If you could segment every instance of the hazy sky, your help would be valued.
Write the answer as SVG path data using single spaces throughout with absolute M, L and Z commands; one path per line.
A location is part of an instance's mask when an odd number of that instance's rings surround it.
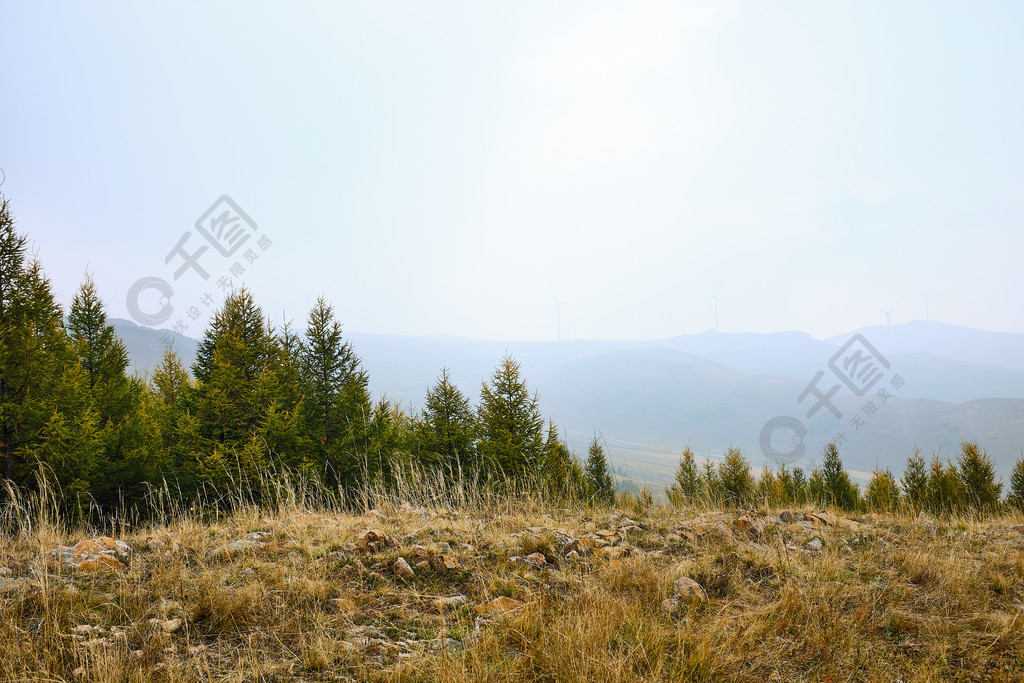
M 171 327 L 179 319 L 195 337 L 222 294 L 216 283 L 237 261 L 246 271 L 231 280 L 248 285 L 269 314 L 302 322 L 316 296 L 327 295 L 348 331 L 459 335 L 512 340 L 556 338 L 558 300 L 563 338 L 654 339 L 713 328 L 717 292 L 722 332 L 803 330 L 821 338 L 885 320 L 879 309 L 893 307 L 892 323 L 925 318 L 927 298 L 932 320 L 1024 333 L 1020 294 L 1024 287 L 1024 2 L 582 2 L 150 3 L 0 2 L 0 166 L 20 229 L 30 235 L 65 304 L 89 268 L 115 316 L 128 317 L 128 288 L 142 277 L 160 277 L 173 287 Z M 257 226 L 250 239 L 228 258 L 210 247 L 197 258 L 210 280 L 166 257 L 187 231 L 190 253 L 207 244 L 195 222 L 221 195 L 229 195 Z M 144 290 L 146 311 L 157 310 L 155 290 Z

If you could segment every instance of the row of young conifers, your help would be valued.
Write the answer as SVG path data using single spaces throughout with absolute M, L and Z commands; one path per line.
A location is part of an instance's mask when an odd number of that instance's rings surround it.
M 666 491 L 669 501 L 676 505 L 690 504 L 700 506 L 762 506 L 773 508 L 796 505 L 834 506 L 845 510 L 886 513 L 905 511 L 915 514 L 926 511 L 933 514 L 989 514 L 1005 509 L 1024 510 L 1024 458 L 1017 461 L 1012 471 L 1008 495 L 1002 499 L 1003 482 L 998 480 L 993 460 L 977 443 L 964 441 L 956 461 L 933 456 L 929 465 L 917 450 L 907 459 L 902 476 L 898 480 L 889 469 L 876 469 L 864 490 L 852 481 L 844 467 L 837 446 L 832 442 L 824 448 L 822 464 L 808 474 L 798 466 L 790 468 L 783 464 L 774 470 L 766 467 L 756 478 L 748 461 L 738 449 L 728 449 L 723 460 L 717 463 L 707 460 L 699 466 L 690 447 L 684 449 L 673 483 Z
M 583 463 L 568 449 L 555 424 L 543 418 L 536 395 L 529 392 L 517 362 L 506 356 L 481 388 L 476 407 L 442 369 L 436 384 L 427 390 L 422 412 L 410 413 L 384 399 L 371 401 L 367 375 L 327 301 L 319 298 L 300 331 L 272 326 L 247 289 L 230 294 L 202 337 L 194 364 L 188 369 L 171 349 L 148 376 L 129 375 L 127 350 L 108 322 L 102 301 L 90 277 L 82 284 L 65 316 L 41 264 L 27 253 L 28 238 L 16 230 L 8 200 L 0 195 L 0 473 L 11 501 L 19 491 L 46 490 L 66 513 L 100 515 L 114 508 L 152 507 L 155 491 L 162 501 L 201 501 L 216 506 L 268 500 L 297 491 L 343 503 L 365 503 L 369 491 L 394 492 L 417 481 L 417 495 L 457 502 L 482 491 L 498 495 L 517 493 L 594 503 L 613 503 L 616 495 L 604 450 L 595 437 Z M 756 479 L 741 452 L 730 449 L 723 461 L 698 468 L 692 450 L 684 450 L 675 484 L 666 491 L 670 502 L 736 506 L 810 504 L 889 511 L 905 506 L 936 512 L 992 511 L 1004 504 L 991 459 L 974 443 L 965 443 L 957 463 L 934 460 L 929 468 L 917 454 L 909 460 L 900 482 L 888 471 L 876 472 L 863 494 L 850 482 L 834 445 L 827 446 L 821 468 L 806 475 L 800 468 L 767 470 Z M 1024 461 L 1013 472 L 1008 503 L 1019 506 L 1024 497 Z
M 245 501 L 264 502 L 279 491 L 282 478 L 303 482 L 302 491 L 343 501 L 369 489 L 388 490 L 429 472 L 431 484 L 420 487 L 438 496 L 469 489 L 512 490 L 579 499 L 609 501 L 614 495 L 604 451 L 594 439 L 585 466 L 569 451 L 556 426 L 542 416 L 536 395 L 530 393 L 514 359 L 504 357 L 488 382 L 483 382 L 476 407 L 444 371 L 426 394 L 424 410 L 414 415 L 384 399 L 371 401 L 367 375 L 327 301 L 319 299 L 300 330 L 272 327 L 249 291 L 242 289 L 229 295 L 201 338 L 195 363 L 188 369 L 171 349 L 145 378 L 128 373 L 128 352 L 110 324 L 94 283 L 89 276 L 76 294 L 66 318 L 41 264 L 27 253 L 28 238 L 16 230 L 8 199 L 0 197 L 0 459 L 0 475 L 11 493 L 47 487 L 67 512 L 78 514 L 135 506 L 155 492 L 181 500 L 201 500 L 219 506 Z

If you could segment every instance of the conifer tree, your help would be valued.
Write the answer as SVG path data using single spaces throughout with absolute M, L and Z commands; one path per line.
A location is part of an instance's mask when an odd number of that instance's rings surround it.
M 374 414 L 368 390 L 368 377 L 350 342 L 343 341 L 341 324 L 335 319 L 333 307 L 321 296 L 309 314 L 304 338 L 298 346 L 299 369 L 305 397 L 303 411 L 305 429 L 311 444 L 310 464 L 317 469 L 329 485 L 352 485 L 366 465 L 365 459 L 370 427 Z M 379 415 L 378 422 L 386 419 Z
M 73 508 L 82 508 L 89 493 L 100 447 L 97 431 L 98 420 L 87 390 L 87 381 L 67 337 L 61 308 L 53 298 L 51 285 L 38 261 L 26 259 L 27 238 L 16 231 L 8 200 L 0 194 L 0 427 L 2 471 L 6 479 L 23 486 L 34 486 L 39 466 L 43 467 L 45 476 L 58 485 L 66 502 Z
M 869 509 L 883 513 L 892 513 L 899 507 L 899 489 L 896 481 L 890 470 L 875 469 L 865 492 L 865 503 Z
M 1006 504 L 1019 511 L 1024 512 L 1024 453 L 1021 458 L 1017 460 L 1011 472 L 1010 479 L 1010 489 Z
M 739 448 L 730 447 L 726 452 L 724 460 L 718 466 L 718 477 L 722 490 L 727 501 L 736 506 L 745 506 L 752 502 L 754 491 L 754 482 L 749 463 Z
M 675 476 L 674 484 L 666 489 L 666 495 L 672 505 L 679 506 L 686 503 L 694 504 L 701 488 L 701 476 L 695 461 L 695 457 L 691 448 L 688 444 L 683 450 Z
M 591 499 L 598 503 L 609 504 L 614 502 L 615 492 L 613 479 L 609 471 L 606 454 L 596 435 L 592 439 L 588 449 L 588 455 L 585 466 L 586 477 L 591 491 Z
M 544 453 L 540 470 L 542 483 L 545 487 L 547 493 L 557 500 L 566 500 L 573 499 L 584 493 L 588 487 L 587 477 L 582 466 L 560 437 L 557 427 L 553 422 L 549 421 L 548 433 L 544 446 Z
M 982 513 L 992 512 L 998 508 L 1003 484 L 995 481 L 995 468 L 991 457 L 975 442 L 964 441 L 961 445 L 961 453 L 958 458 L 959 472 L 965 504 L 977 512 Z
M 836 444 L 832 442 L 825 446 L 821 472 L 823 481 L 824 504 L 831 504 L 845 510 L 851 510 L 857 507 L 859 495 L 857 486 L 853 484 L 843 466 Z
M 914 454 L 907 460 L 902 478 L 901 485 L 903 492 L 903 498 L 915 513 L 922 511 L 928 506 L 928 474 L 925 461 L 920 455 L 920 449 L 915 449 Z
M 443 368 L 436 384 L 427 391 L 425 403 L 418 426 L 420 462 L 428 467 L 441 467 L 452 475 L 468 474 L 476 469 L 476 420 L 468 399 L 452 381 L 447 368 Z
M 952 514 L 958 512 L 962 509 L 964 498 L 963 484 L 961 480 L 955 464 L 950 460 L 944 465 L 937 453 L 933 458 L 928 475 L 926 500 L 929 511 L 935 514 Z
M 480 404 L 477 411 L 481 437 L 479 449 L 482 467 L 486 469 L 513 479 L 519 479 L 536 472 L 543 453 L 543 419 L 539 411 L 537 396 L 529 394 L 525 382 L 520 376 L 520 365 L 507 355 L 493 374 L 490 385 L 483 383 Z
M 67 330 L 88 382 L 89 398 L 96 412 L 100 448 L 93 478 L 92 493 L 101 504 L 111 504 L 120 499 L 134 500 L 141 496 L 145 485 L 153 476 L 153 426 L 142 410 L 144 387 L 142 380 L 126 375 L 129 360 L 126 348 L 109 323 L 92 278 L 88 276 L 71 303 Z

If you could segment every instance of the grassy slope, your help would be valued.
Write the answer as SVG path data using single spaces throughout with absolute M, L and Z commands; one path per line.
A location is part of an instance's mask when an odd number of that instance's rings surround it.
M 1024 679 L 1024 559 L 1018 518 L 935 521 L 935 527 L 901 516 L 866 521 L 858 530 L 789 530 L 762 510 L 763 532 L 754 538 L 735 529 L 733 513 L 703 510 L 558 508 L 519 500 L 482 502 L 459 509 L 403 510 L 378 500 L 379 513 L 360 515 L 291 505 L 275 511 L 251 509 L 206 523 L 179 512 L 171 523 L 120 534 L 135 549 L 126 572 L 75 572 L 44 556 L 48 549 L 84 538 L 83 533 L 62 533 L 44 521 L 21 519 L 22 533 L 0 538 L 0 564 L 12 571 L 0 580 L 0 680 L 403 680 L 412 681 L 855 680 Z M 598 530 L 618 531 L 623 540 L 603 557 L 568 558 L 559 530 L 575 537 Z M 668 614 L 661 606 L 681 576 L 695 579 L 709 597 Z M 423 557 L 443 554 L 459 559 L 463 570 L 416 568 L 414 578 L 399 578 L 390 569 L 400 555 L 413 565 Z M 473 608 L 503 594 L 526 603 L 517 610 L 483 619 Z M 371 527 L 388 533 L 396 543 L 367 552 L 352 544 Z M 261 544 L 225 552 L 226 543 L 254 531 L 270 532 Z M 539 569 L 512 558 L 540 551 L 549 565 Z M 824 542 L 822 551 L 807 551 L 805 544 L 816 536 Z M 440 604 L 437 599 L 463 595 L 465 603 Z M 166 633 L 162 625 L 180 619 L 181 627 Z

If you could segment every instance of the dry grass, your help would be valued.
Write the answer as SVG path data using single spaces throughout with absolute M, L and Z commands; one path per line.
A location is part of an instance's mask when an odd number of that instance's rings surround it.
M 189 510 L 167 509 L 167 522 L 120 532 L 134 549 L 127 571 L 79 572 L 61 565 L 45 552 L 93 534 L 63 529 L 43 504 L 9 506 L 4 521 L 17 532 L 0 538 L 0 565 L 11 571 L 0 579 L 0 679 L 14 681 L 268 681 L 281 680 L 464 681 L 885 680 L 1024 680 L 1024 538 L 1020 518 L 934 520 L 935 528 L 905 515 L 867 521 L 857 530 L 789 530 L 764 509 L 755 515 L 764 528 L 753 536 L 735 529 L 733 512 L 634 506 L 625 510 L 555 507 L 528 496 L 486 499 L 448 491 L 444 497 L 417 497 L 413 486 L 402 493 L 428 505 L 405 510 L 378 492 L 363 492 L 372 514 L 349 514 L 300 494 L 283 497 L 271 508 L 244 507 L 229 515 L 202 521 Z M 603 530 L 619 533 L 610 553 L 576 556 L 565 539 Z M 684 576 L 697 580 L 709 597 L 668 612 L 661 604 L 673 595 L 673 581 Z M 474 609 L 501 595 L 524 602 L 520 609 L 483 618 Z M 395 542 L 366 551 L 354 544 L 371 527 L 386 532 Z M 415 576 L 401 579 L 390 568 L 399 556 L 415 567 Z M 430 566 L 429 558 L 443 555 L 459 559 L 462 570 Z M 226 546 L 256 531 L 269 535 L 233 551 Z M 547 560 L 541 569 L 516 558 L 540 552 Z M 806 549 L 813 537 L 824 543 L 820 551 Z

